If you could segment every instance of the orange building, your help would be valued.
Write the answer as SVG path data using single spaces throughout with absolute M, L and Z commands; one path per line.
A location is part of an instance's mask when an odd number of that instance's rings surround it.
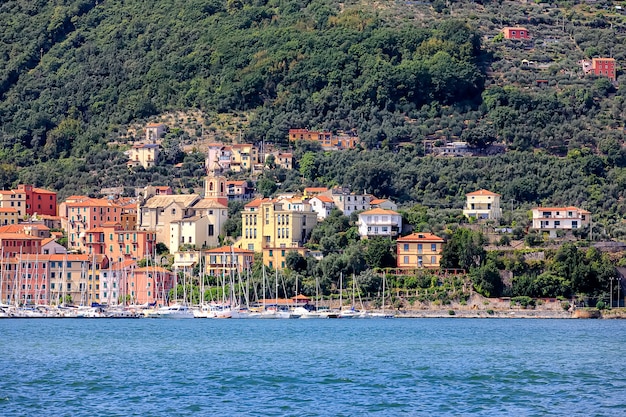
M 397 239 L 397 267 L 403 269 L 432 268 L 439 268 L 440 264 L 442 248 L 444 241 L 442 238 L 430 233 L 413 233 L 413 234 Z
M 124 230 L 120 223 L 106 223 L 101 226 L 85 231 L 80 243 L 81 247 L 85 247 L 88 254 L 106 254 L 113 262 L 121 262 L 125 260 L 139 260 L 151 255 L 154 251 L 156 243 L 156 232 L 150 231 Z

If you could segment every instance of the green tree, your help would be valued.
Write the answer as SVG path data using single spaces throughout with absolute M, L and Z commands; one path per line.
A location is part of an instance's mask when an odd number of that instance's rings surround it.
M 463 228 L 458 228 L 444 246 L 442 251 L 441 266 L 444 268 L 460 268 L 468 270 L 473 267 L 480 266 L 484 261 L 486 256 L 486 252 L 483 246 L 487 241 L 482 233 Z

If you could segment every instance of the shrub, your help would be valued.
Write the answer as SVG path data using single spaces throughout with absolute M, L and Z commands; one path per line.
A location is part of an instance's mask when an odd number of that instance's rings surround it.
M 494 315 L 494 310 L 490 309 L 487 309 L 486 311 L 488 315 Z
M 455 315 L 455 311 L 451 309 L 452 310 L 448 310 L 448 313 L 450 316 L 454 316 Z
M 565 301 L 562 301 L 561 304 L 562 309 L 566 311 L 568 311 L 569 310 L 571 306 L 569 302 Z
M 602 301 L 598 301 L 596 304 L 596 308 L 599 310 L 603 310 L 607 308 L 606 303 Z

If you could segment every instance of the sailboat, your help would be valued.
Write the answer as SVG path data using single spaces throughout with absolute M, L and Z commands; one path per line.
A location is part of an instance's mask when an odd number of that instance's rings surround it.
M 372 313 L 371 315 L 372 317 L 381 318 L 394 318 L 393 314 L 386 314 L 385 311 L 385 291 L 386 277 L 387 276 L 383 275 L 382 288 L 382 311 L 379 313 Z

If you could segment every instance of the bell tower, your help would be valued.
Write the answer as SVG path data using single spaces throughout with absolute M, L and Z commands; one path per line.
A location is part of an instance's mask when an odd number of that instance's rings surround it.
M 216 155 L 216 160 L 210 165 L 207 171 L 207 176 L 205 177 L 204 196 L 205 199 L 227 199 L 226 184 L 226 177 L 222 175 L 222 169 L 219 164 Z

